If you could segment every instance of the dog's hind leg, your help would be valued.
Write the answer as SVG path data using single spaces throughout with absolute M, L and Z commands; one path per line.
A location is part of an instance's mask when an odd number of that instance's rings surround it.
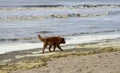
M 42 51 L 44 54 L 44 51 L 48 44 L 46 43 L 44 43 Z
M 52 45 L 49 45 L 49 52 L 51 52 L 51 49 Z

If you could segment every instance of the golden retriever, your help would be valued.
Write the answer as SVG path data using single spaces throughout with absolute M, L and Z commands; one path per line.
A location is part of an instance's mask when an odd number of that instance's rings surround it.
M 44 43 L 43 46 L 42 52 L 44 53 L 45 48 L 49 45 L 49 52 L 51 52 L 51 47 L 54 46 L 54 50 L 52 51 L 55 51 L 55 49 L 57 46 L 59 50 L 60 49 L 62 52 L 63 50 L 60 46 L 60 44 L 65 44 L 66 43 L 64 38 L 59 36 L 53 36 L 44 38 L 40 35 L 38 33 L 38 39 Z

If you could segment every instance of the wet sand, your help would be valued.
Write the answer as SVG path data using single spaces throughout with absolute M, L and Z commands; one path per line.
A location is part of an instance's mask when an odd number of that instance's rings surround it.
M 42 54 L 40 50 L 40 48 L 36 49 L 29 50 L 17 51 L 12 52 L 0 55 L 0 73 L 36 73 L 120 73 L 120 41 L 119 39 L 115 39 L 113 40 L 104 40 L 97 42 L 90 43 L 86 43 L 71 45 L 62 46 L 62 47 L 64 50 L 64 52 L 60 52 L 58 49 L 56 52 L 49 53 L 46 48 L 45 53 L 46 54 Z

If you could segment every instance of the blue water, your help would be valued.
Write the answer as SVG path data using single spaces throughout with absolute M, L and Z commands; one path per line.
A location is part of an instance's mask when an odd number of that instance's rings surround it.
M 81 35 L 100 34 L 111 34 L 118 33 L 119 35 L 120 29 L 120 25 L 119 27 L 120 19 L 120 7 L 113 7 L 107 6 L 109 7 L 93 8 L 82 8 L 66 7 L 54 8 L 56 7 L 45 9 L 47 8 L 41 7 L 43 8 L 23 8 L 16 7 L 8 8 L 9 7 L 1 8 L 0 11 L 0 18 L 1 16 L 0 23 L 0 30 L 1 28 L 0 35 L 0 42 L 2 43 L 6 42 L 4 43 L 27 42 L 37 42 L 36 35 L 38 34 L 42 34 L 43 36 L 60 35 L 64 36 L 73 35 Z M 66 17 L 61 17 L 63 18 L 56 17 L 52 17 L 50 16 L 54 14 L 62 14 L 69 15 Z M 46 18 L 40 19 L 42 18 L 35 19 L 37 18 L 33 16 L 44 17 Z M 82 16 L 77 16 L 73 14 L 77 13 L 81 15 Z M 19 40 L 12 41 L 12 39 L 17 39 Z M 97 14 L 97 16 L 93 15 L 96 14 Z M 84 16 L 84 15 L 88 15 L 89 16 Z M 24 39 L 28 39 L 29 40 L 24 40 Z M 16 17 L 17 16 L 19 17 Z M 30 38 L 32 39 L 29 39 Z

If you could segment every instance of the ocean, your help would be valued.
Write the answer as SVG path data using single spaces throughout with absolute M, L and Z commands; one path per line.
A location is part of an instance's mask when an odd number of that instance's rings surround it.
M 42 44 L 37 38 L 37 34 L 41 34 L 43 37 L 57 35 L 55 36 L 60 36 L 65 37 L 66 41 L 66 45 L 84 43 L 99 41 L 99 40 L 112 39 L 119 38 L 120 36 L 120 1 L 118 0 L 99 0 L 101 1 L 95 0 L 69 0 L 43 0 L 15 0 L 17 1 L 11 0 L 0 0 L 0 54 L 6 53 L 8 52 L 20 50 L 24 50 L 36 48 L 42 48 Z

